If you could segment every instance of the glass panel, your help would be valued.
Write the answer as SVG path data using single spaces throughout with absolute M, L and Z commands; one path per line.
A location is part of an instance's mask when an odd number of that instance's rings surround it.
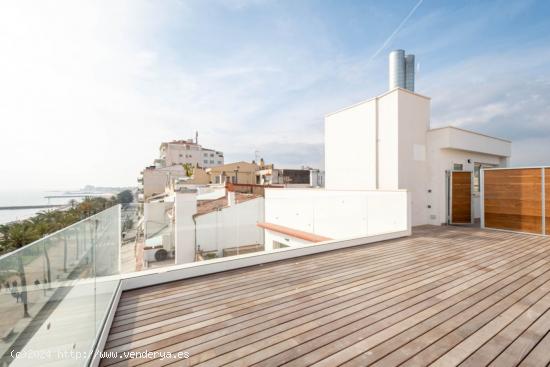
M 0 280 L 3 286 L 0 290 L 0 338 L 1 365 L 34 366 L 52 362 L 58 363 L 62 361 L 69 365 L 86 365 L 98 339 L 114 296 L 119 285 L 118 277 L 107 277 L 118 274 L 120 269 L 120 206 L 117 205 L 13 252 L 7 254 L 0 258 Z

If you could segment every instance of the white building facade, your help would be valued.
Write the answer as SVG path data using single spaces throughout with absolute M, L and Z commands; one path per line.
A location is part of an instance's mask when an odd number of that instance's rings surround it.
M 192 139 L 188 139 L 162 143 L 159 150 L 159 158 L 164 166 L 170 166 L 178 164 L 184 164 L 188 163 L 194 166 L 199 166 L 204 168 L 218 166 L 224 164 L 224 157 L 223 152 L 205 148 L 192 140 Z
M 325 121 L 325 170 L 327 190 L 392 190 L 403 189 L 411 191 L 412 207 L 412 225 L 431 224 L 447 223 L 446 171 L 459 170 L 475 172 L 481 167 L 508 166 L 512 143 L 509 141 L 451 127 L 430 130 L 430 98 L 401 88 L 396 88 L 378 97 L 357 104 L 326 116 Z M 479 213 L 479 199 L 473 196 L 474 213 Z

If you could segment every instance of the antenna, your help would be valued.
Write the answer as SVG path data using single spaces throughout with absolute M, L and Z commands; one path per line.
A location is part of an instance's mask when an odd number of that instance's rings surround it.
M 260 156 L 260 152 L 259 150 L 255 150 L 254 155 L 255 153 L 255 161 L 258 165 L 259 163 Z
M 198 131 L 196 131 L 195 134 L 195 143 L 198 144 Z

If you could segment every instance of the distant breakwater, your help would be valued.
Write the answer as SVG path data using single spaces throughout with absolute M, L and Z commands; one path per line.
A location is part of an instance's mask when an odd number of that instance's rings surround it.
M 36 205 L 16 206 L 4 206 L 0 207 L 0 210 L 8 210 L 29 209 L 36 209 L 57 208 L 65 206 L 66 206 L 66 204 L 49 204 L 45 205 Z

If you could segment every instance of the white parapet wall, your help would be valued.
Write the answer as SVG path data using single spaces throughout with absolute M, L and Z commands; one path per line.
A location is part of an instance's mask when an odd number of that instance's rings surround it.
M 379 234 L 403 231 L 410 231 L 411 226 L 410 205 L 410 195 L 406 190 L 362 191 L 357 191 L 310 189 L 265 189 L 265 222 L 337 240 L 365 237 Z M 280 242 L 278 237 L 273 235 L 273 231 L 266 230 L 265 239 L 266 250 L 272 249 L 273 240 Z
M 221 253 L 223 249 L 248 245 L 263 245 L 264 241 L 263 236 L 263 230 L 257 226 L 257 223 L 264 221 L 264 198 L 256 198 L 213 212 L 201 215 L 195 217 L 196 225 L 197 246 L 202 250 L 207 252 L 212 251 L 217 251 Z
M 181 193 L 177 192 L 175 198 L 175 260 L 176 264 L 183 264 L 195 261 L 195 226 L 193 218 L 197 211 L 197 193 Z

